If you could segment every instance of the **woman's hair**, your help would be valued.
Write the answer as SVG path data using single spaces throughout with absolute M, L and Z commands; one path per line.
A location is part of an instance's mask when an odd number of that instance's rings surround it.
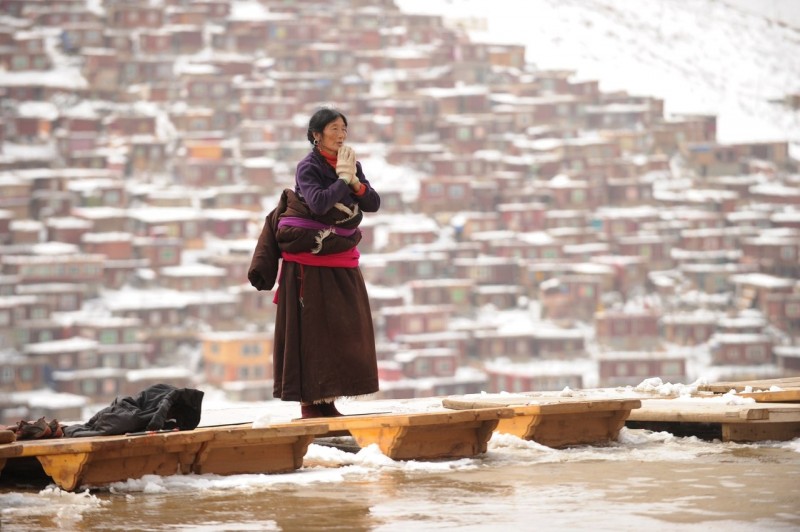
M 341 117 L 344 122 L 345 126 L 347 126 L 347 119 L 344 114 L 337 110 L 332 108 L 325 107 L 316 111 L 310 118 L 307 133 L 307 138 L 312 145 L 314 144 L 314 138 L 313 133 L 322 133 L 324 129 L 328 124 Z

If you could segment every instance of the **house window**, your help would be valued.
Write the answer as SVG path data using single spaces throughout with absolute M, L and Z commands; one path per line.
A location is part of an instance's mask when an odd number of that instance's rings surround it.
M 10 325 L 11 321 L 10 311 L 3 311 L 1 312 L 0 313 L 0 326 L 5 326 Z
M 460 185 L 455 185 L 448 188 L 448 196 L 452 199 L 462 199 L 465 195 L 464 186 Z
M 19 329 L 15 331 L 16 335 L 17 342 L 21 344 L 25 344 L 30 343 L 30 331 L 26 330 Z
M 429 196 L 441 196 L 444 190 L 442 184 L 438 183 L 431 183 L 427 185 L 427 191 Z
M 212 96 L 221 97 L 226 95 L 227 93 L 227 88 L 225 84 L 222 84 L 218 83 L 213 85 L 211 90 Z
M 0 382 L 9 383 L 14 382 L 15 378 L 15 369 L 12 367 L 6 367 L 8 366 L 2 368 L 0 372 Z
M 433 264 L 426 261 L 418 263 L 416 269 L 419 276 L 427 278 L 431 276 L 433 272 Z
M 467 291 L 464 289 L 456 289 L 451 292 L 451 303 L 463 303 L 467 301 Z
M 99 340 L 101 344 L 116 344 L 118 341 L 118 335 L 116 330 L 102 330 L 99 336 Z
M 28 56 L 17 55 L 12 57 L 12 70 L 26 70 L 28 67 Z
M 428 375 L 431 370 L 431 365 L 430 360 L 425 358 L 417 359 L 416 368 L 419 375 Z
M 639 362 L 641 363 L 636 363 L 635 368 L 635 373 L 636 375 L 641 377 L 645 377 L 649 375 L 649 367 L 647 363 L 643 363 Z
M 116 368 L 120 367 L 121 356 L 115 353 L 111 353 L 104 356 L 102 362 L 103 367 Z
M 740 357 L 738 348 L 734 347 L 730 347 L 727 351 L 727 360 L 731 362 L 737 361 Z
M 780 250 L 780 255 L 782 259 L 787 260 L 792 260 L 795 258 L 796 252 L 795 248 L 791 246 L 783 246 Z
M 412 333 L 419 333 L 424 331 L 424 321 L 420 318 L 413 317 L 408 320 L 407 332 Z
M 20 380 L 23 382 L 29 382 L 33 380 L 34 376 L 34 370 L 30 367 L 22 367 L 19 372 Z
M 765 350 L 764 346 L 748 346 L 745 351 L 746 360 L 754 362 L 763 361 L 765 357 Z
M 791 318 L 795 318 L 800 317 L 800 303 L 787 303 L 786 308 L 786 316 Z
M 79 353 L 78 360 L 78 366 L 81 368 L 94 368 L 97 364 L 97 357 L 95 353 L 89 352 Z
M 83 395 L 94 395 L 97 389 L 97 385 L 95 381 L 91 380 L 85 380 L 81 382 L 80 388 Z
M 662 365 L 662 373 L 666 376 L 681 376 L 681 363 L 674 361 L 670 362 L 664 362 Z
M 112 395 L 116 394 L 117 390 L 117 385 L 115 379 L 104 379 L 102 383 L 102 390 L 104 394 L 108 395 Z
M 453 367 L 452 361 L 448 359 L 439 360 L 436 365 L 437 373 L 446 375 L 452 373 Z
M 191 88 L 192 95 L 196 97 L 205 97 L 208 92 L 207 86 L 203 83 L 195 83 Z

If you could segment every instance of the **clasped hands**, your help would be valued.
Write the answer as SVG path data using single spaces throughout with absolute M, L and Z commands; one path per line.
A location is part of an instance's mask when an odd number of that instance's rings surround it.
M 359 180 L 356 174 L 356 157 L 352 148 L 344 145 L 338 151 L 336 168 L 336 172 L 339 178 L 343 180 L 347 185 L 352 187 L 359 184 Z

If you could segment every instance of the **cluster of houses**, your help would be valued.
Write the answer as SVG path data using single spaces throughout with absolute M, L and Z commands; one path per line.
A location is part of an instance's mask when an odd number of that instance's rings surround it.
M 271 399 L 273 297 L 248 285 L 246 272 L 264 217 L 283 188 L 292 186 L 296 162 L 310 150 L 305 135 L 308 117 L 322 103 L 332 102 L 348 116 L 350 137 L 370 179 L 382 195 L 382 211 L 364 218 L 361 267 L 369 288 L 380 356 L 381 398 L 635 385 L 650 377 L 685 383 L 704 376 L 723 379 L 782 376 L 800 373 L 800 174 L 786 142 L 718 143 L 715 116 L 665 116 L 661 99 L 600 90 L 597 82 L 526 63 L 524 46 L 478 42 L 437 16 L 404 13 L 390 0 L 305 1 L 265 0 L 0 0 L 0 424 L 43 415 L 77 421 L 89 409 L 158 382 L 219 390 L 232 400 Z

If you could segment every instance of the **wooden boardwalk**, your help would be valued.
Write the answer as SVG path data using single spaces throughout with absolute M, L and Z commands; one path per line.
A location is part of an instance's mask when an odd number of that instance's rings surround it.
M 395 460 L 415 460 L 450 459 L 475 456 L 485 452 L 490 438 L 499 421 L 515 416 L 513 410 L 492 405 L 467 410 L 397 414 L 390 413 L 346 416 L 326 419 L 330 431 L 321 437 L 339 436 L 349 434 L 360 448 L 376 444 L 383 454 Z M 309 422 L 304 420 L 297 423 L 303 424 Z
M 242 473 L 271 473 L 291 471 L 300 467 L 308 447 L 315 437 L 328 431 L 328 427 L 323 423 L 303 423 L 254 429 L 251 424 L 229 427 L 207 428 L 133 436 L 110 436 L 22 441 L 0 445 L 0 475 L 8 460 L 36 458 L 47 476 L 62 489 L 73 490 L 83 486 L 99 486 L 132 478 L 140 478 L 147 474 L 164 475 L 213 473 L 223 475 Z
M 613 399 L 577 397 L 560 397 L 556 394 L 549 395 L 535 394 L 484 394 L 472 396 L 451 397 L 443 399 L 443 406 L 454 409 L 465 409 L 504 406 L 512 409 L 515 416 L 500 420 L 496 432 L 510 434 L 551 447 L 558 448 L 583 444 L 597 444 L 616 439 L 631 411 L 641 405 L 640 399 Z
M 680 436 L 696 436 L 708 439 L 719 439 L 725 442 L 749 442 L 769 440 L 785 441 L 800 437 L 800 378 L 731 382 L 719 382 L 698 387 L 698 392 L 691 398 L 665 399 L 643 399 L 641 408 L 632 411 L 626 423 L 628 427 L 664 431 Z M 738 392 L 728 399 L 724 396 L 732 390 Z
M 579 392 L 567 397 L 558 392 L 534 392 L 518 394 L 485 394 L 398 401 L 362 401 L 349 404 L 367 411 L 336 418 L 292 420 L 287 416 L 255 419 L 264 414 L 264 407 L 203 412 L 205 424 L 193 430 L 136 435 L 54 439 L 0 443 L 0 474 L 11 465 L 34 462 L 54 484 L 66 490 L 100 486 L 146 475 L 278 473 L 300 469 L 310 443 L 328 441 L 344 436 L 352 439 L 351 451 L 375 444 L 384 455 L 396 460 L 433 460 L 472 457 L 486 452 L 492 432 L 507 433 L 555 448 L 589 444 L 599 444 L 616 439 L 622 426 L 670 431 L 677 435 L 703 435 L 728 441 L 786 440 L 800 436 L 800 379 L 784 379 L 779 382 L 721 383 L 706 386 L 693 397 L 663 398 L 642 394 L 636 397 L 615 395 L 615 389 Z M 723 399 L 731 389 L 741 390 L 735 405 Z M 269 414 L 282 413 L 280 404 Z

